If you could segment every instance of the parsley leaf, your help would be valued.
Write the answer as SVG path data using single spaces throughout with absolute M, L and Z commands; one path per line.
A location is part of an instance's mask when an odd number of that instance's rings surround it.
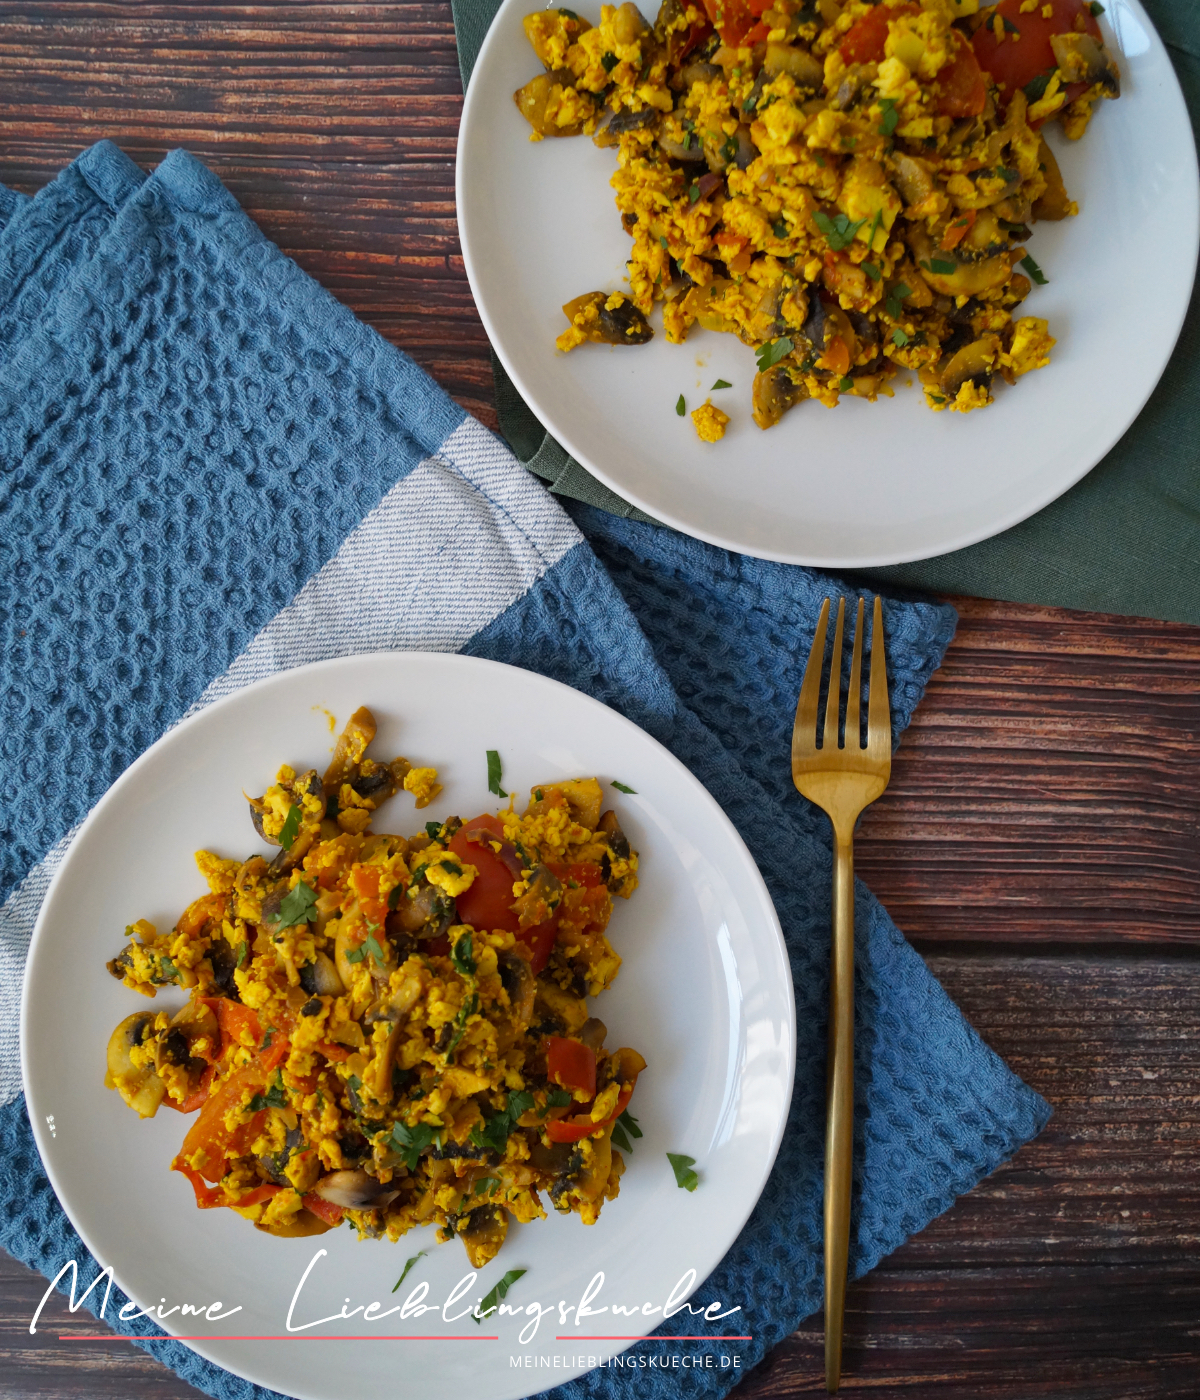
M 842 377 L 837 384 L 840 391 L 847 391 L 853 389 L 853 380 L 848 377 Z
M 664 251 L 669 251 L 667 239 L 664 236 L 660 235 L 658 240 Z
M 793 350 L 793 342 L 789 337 L 784 336 L 763 345 L 756 350 L 756 359 L 759 371 L 764 372 L 776 364 Z
M 867 242 L 869 248 L 873 249 L 875 237 L 882 223 L 882 207 L 877 211 L 871 226 Z
M 840 213 L 831 218 L 822 211 L 816 211 L 813 216 L 815 223 L 833 251 L 841 251 L 853 242 L 858 229 L 866 222 L 865 218 L 852 222 L 845 213 Z
M 1019 172 L 1010 168 L 999 165 L 996 168 L 996 172 L 999 177 L 1006 182 L 1009 183 L 1019 180 Z
M 1053 69 L 1037 75 L 1026 84 L 1023 89 L 1025 96 L 1030 103 L 1036 102 L 1044 96 L 1054 71 Z
M 1040 286 L 1047 285 L 1049 280 L 1034 259 L 1029 254 L 1020 260 L 1020 265 L 1024 268 L 1034 283 Z
M 472 1014 L 478 1010 L 479 998 L 477 994 L 473 994 L 470 999 L 462 1007 L 455 1021 L 455 1031 L 444 1052 L 448 1064 L 465 1032 L 466 1024 Z
M 301 824 L 302 812 L 299 804 L 292 804 L 279 834 L 279 844 L 285 850 L 290 850 Z
M 365 944 L 357 947 L 347 947 L 345 954 L 347 962 L 356 965 L 362 962 L 368 953 Z
M 509 795 L 501 788 L 502 765 L 498 751 L 494 750 L 486 751 L 487 760 L 488 792 L 505 799 Z
M 695 1191 L 700 1179 L 694 1169 L 695 1159 L 689 1156 L 667 1152 L 666 1155 L 675 1175 L 677 1186 L 690 1192 Z
M 506 1272 L 501 1280 L 483 1298 L 478 1308 L 472 1311 L 472 1315 L 477 1325 L 492 1312 L 495 1311 L 513 1284 L 519 1280 L 527 1271 L 523 1269 L 517 1269 Z
M 875 264 L 867 260 L 860 264 L 863 271 L 873 280 L 878 281 L 881 276 L 881 269 Z
M 1003 25 L 1004 29 L 1007 33 L 1019 35 L 1021 31 L 1009 18 L 1003 17 Z
M 601 56 L 601 64 L 606 73 L 611 73 L 618 64 L 620 60 L 613 53 L 609 52 Z
M 724 389 L 732 387 L 732 385 L 729 381 L 719 378 L 712 386 L 712 390 Z M 615 787 L 620 785 L 614 784 Z
M 571 1091 L 557 1086 L 547 1092 L 545 1106 L 546 1110 L 552 1107 L 564 1107 L 570 1104 L 573 1098 Z
M 681 393 L 675 405 L 675 410 L 678 416 L 682 417 L 686 415 L 686 405 L 684 396 Z
M 688 193 L 689 203 L 694 204 L 700 197 L 700 192 L 698 183 L 693 182 L 689 189 Z
M 369 952 L 377 964 L 381 967 L 384 965 L 385 957 L 382 947 L 371 932 L 368 934 L 362 946 L 365 951 Z
M 478 1179 L 475 1183 L 472 1194 L 475 1196 L 485 1195 L 500 1184 L 499 1178 L 491 1177 L 484 1177 Z
M 488 1148 L 503 1156 L 508 1138 L 521 1115 L 534 1107 L 535 1100 L 531 1092 L 517 1091 L 508 1093 L 506 1108 L 487 1118 L 482 1126 L 477 1125 L 471 1129 L 470 1139 L 476 1146 Z M 567 1103 L 571 1097 L 568 1093 Z
M 885 301 L 885 307 L 889 315 L 894 319 L 899 319 L 902 313 L 902 300 L 912 294 L 912 289 L 901 281 L 893 286 Z
M 881 98 L 878 104 L 882 110 L 881 123 L 878 129 L 878 133 L 886 137 L 892 136 L 898 124 L 899 116 L 896 105 L 896 99 L 888 98 Z
M 892 339 L 894 344 L 898 347 L 902 347 L 909 343 L 909 337 L 903 329 L 896 327 L 892 333 Z
M 628 795 L 637 795 L 635 790 L 619 781 L 615 780 L 611 780 L 611 785 L 619 791 Z M 714 388 L 721 386 L 724 381 L 718 381 Z M 733 387 L 727 384 L 723 387 Z
M 612 1141 L 620 1148 L 626 1152 L 632 1152 L 632 1145 L 629 1138 L 640 1139 L 643 1135 L 634 1118 L 626 1110 L 621 1113 L 613 1127 L 611 1134 Z
M 638 1126 L 638 1121 L 630 1113 L 627 1108 L 619 1116 L 617 1122 L 627 1129 L 631 1136 L 635 1139 L 639 1139 L 644 1135 Z
M 281 901 L 279 912 L 280 916 L 279 929 L 283 929 L 309 922 L 315 922 L 317 918 L 315 907 L 317 897 L 312 887 L 301 880 Z
M 773 224 L 772 231 L 775 237 L 781 240 L 785 239 L 789 236 L 789 232 L 787 224 L 785 220 L 781 218 Z
M 250 1100 L 248 1106 L 252 1112 L 258 1113 L 268 1107 L 285 1108 L 288 1103 L 287 1094 L 278 1075 L 275 1081 L 270 1087 L 265 1094 L 255 1094 Z
M 1088 7 L 1093 17 L 1097 17 L 1106 12 L 1104 6 L 1097 0 L 1092 0 Z
M 426 1251 L 421 1251 L 407 1261 L 400 1277 L 391 1291 L 394 1294 L 400 1287 L 409 1273 L 419 1260 L 420 1258 L 425 1257 Z M 563 13 L 569 13 L 564 10 Z
M 237 953 L 236 967 L 241 967 L 248 955 L 248 943 L 244 940 L 237 945 L 236 953 Z
M 427 834 L 431 840 L 438 840 L 442 829 L 442 824 L 438 822 L 432 821 L 425 824 L 425 829 Z
M 470 931 L 463 935 L 453 944 L 450 954 L 452 964 L 461 975 L 468 976 L 473 975 L 477 969 L 473 956 L 473 936 Z
M 411 1128 L 397 1121 L 393 1126 L 391 1134 L 386 1144 L 400 1155 L 409 1171 L 415 1172 L 422 1151 L 433 1143 L 434 1131 L 428 1124 L 420 1123 Z
M 579 17 L 577 13 L 572 10 L 565 7 L 559 7 L 559 13 L 569 19 L 578 21 Z M 423 1257 L 423 1251 L 421 1255 L 416 1256 L 416 1258 Z
M 163 975 L 170 979 L 174 979 L 179 975 L 178 970 L 171 958 L 167 956 L 162 956 L 159 960 L 160 969 Z
M 921 262 L 920 267 L 936 275 L 953 275 L 957 270 L 957 263 L 935 257 L 931 257 L 929 261 Z

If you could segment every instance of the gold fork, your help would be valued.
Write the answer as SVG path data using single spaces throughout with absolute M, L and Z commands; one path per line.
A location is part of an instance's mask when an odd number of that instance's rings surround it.
M 858 600 L 846 714 L 844 748 L 838 745 L 844 600 L 839 600 L 822 742 L 818 747 L 818 708 L 830 603 L 824 600 L 799 695 L 790 751 L 795 788 L 829 815 L 834 835 L 832 940 L 827 1075 L 827 1121 L 824 1191 L 825 1301 L 825 1360 L 827 1392 L 836 1393 L 840 1382 L 844 1305 L 849 1241 L 853 1130 L 853 1010 L 854 916 L 853 830 L 859 814 L 883 793 L 890 778 L 891 738 L 881 601 L 874 601 L 866 747 L 861 747 L 860 722 L 864 603 Z

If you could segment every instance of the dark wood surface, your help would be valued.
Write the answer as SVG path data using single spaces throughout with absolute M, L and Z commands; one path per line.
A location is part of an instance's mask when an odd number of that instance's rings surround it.
M 899 752 L 888 794 L 863 820 L 857 865 L 990 1044 L 1055 1107 L 1043 1136 L 849 1291 L 846 1395 L 889 1400 L 920 1393 L 944 1400 L 1175 1400 L 1200 1394 L 1200 1047 L 1200 628 L 959 599 L 960 630 Z M 463 272 L 454 219 L 453 162 L 461 94 L 448 4 L 179 5 L 142 3 L 0 3 L 0 180 L 31 194 L 90 142 L 107 135 L 146 167 L 183 144 L 213 167 L 271 238 L 366 321 L 424 365 L 468 410 L 495 426 L 486 343 Z M 19 1264 L 0 1256 L 0 1395 L 10 1400 L 111 1396 L 127 1400 L 180 1400 L 198 1394 L 125 1341 L 72 1346 L 56 1336 L 96 1325 L 55 1299 L 33 1338 L 27 1326 L 46 1283 Z M 823 1391 L 819 1316 L 788 1339 L 737 1389 L 743 1400 Z

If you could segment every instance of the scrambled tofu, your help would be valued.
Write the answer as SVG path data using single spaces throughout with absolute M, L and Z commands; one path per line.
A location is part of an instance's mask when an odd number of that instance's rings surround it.
M 348 1220 L 362 1237 L 397 1239 L 415 1225 L 438 1224 L 442 1238 L 460 1237 L 475 1268 L 493 1258 L 510 1222 L 544 1218 L 543 1191 L 554 1208 L 591 1224 L 619 1190 L 627 1106 L 645 1061 L 634 1049 L 605 1049 L 606 1027 L 591 1015 L 586 1000 L 611 986 L 622 961 L 605 936 L 614 897 L 628 898 L 637 887 L 638 860 L 594 777 L 536 787 L 525 810 L 433 821 L 409 838 L 370 831 L 371 815 L 392 794 L 407 790 L 421 807 L 440 791 L 434 768 L 365 757 L 376 726 L 368 709 L 353 716 L 323 777 L 286 766 L 250 810 L 255 829 L 279 853 L 237 861 L 200 850 L 196 862 L 209 888 L 164 935 L 140 920 L 108 970 L 131 989 L 152 997 L 165 985 L 188 989 L 189 1000 L 178 1013 L 139 1011 L 121 1021 L 109 1041 L 106 1083 L 144 1118 L 163 1105 L 196 1115 L 172 1166 L 191 1181 L 198 1205 L 231 1207 L 268 1234 L 314 1235 Z
M 590 342 L 629 346 L 652 338 L 649 316 L 658 305 L 668 341 L 682 343 L 695 327 L 734 335 L 760 353 L 752 395 L 754 420 L 765 429 L 806 399 L 834 407 L 844 394 L 875 400 L 900 370 L 918 376 L 930 409 L 966 412 L 992 403 L 993 384 L 1046 365 L 1055 341 L 1039 318 L 1013 316 L 1043 274 L 1024 246 L 1035 221 L 1076 215 L 1041 127 L 1054 118 L 1072 140 L 1081 136 L 1098 101 L 1119 96 L 1119 74 L 1086 0 L 1008 0 L 984 10 L 977 0 L 777 0 L 760 13 L 745 5 L 664 0 L 653 26 L 630 4 L 601 6 L 598 26 L 569 10 L 543 10 L 524 19 L 526 35 L 546 70 L 513 95 L 535 138 L 584 134 L 617 151 L 613 186 L 623 228 L 630 238 L 629 293 L 592 291 L 563 305 L 570 325 L 556 340 L 563 353 Z M 692 417 L 703 441 L 721 437 L 721 415 L 707 406 Z

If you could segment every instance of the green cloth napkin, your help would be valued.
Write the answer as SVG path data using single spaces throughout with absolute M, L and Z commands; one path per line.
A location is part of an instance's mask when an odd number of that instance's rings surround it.
M 1182 334 L 1160 383 L 1137 420 L 1105 458 L 1076 486 L 1036 515 L 1000 535 L 960 551 L 915 563 L 862 571 L 860 577 L 874 583 L 1200 624 L 1200 477 L 1196 425 L 1200 418 L 1200 289 L 1193 296 Z M 492 354 L 500 428 L 520 460 L 556 492 L 634 519 L 652 519 L 601 484 L 545 431 Z M 1200 121 L 1200 4 L 1195 0 L 1142 0 L 1172 58 L 1195 129 Z M 500 0 L 452 0 L 464 89 Z

